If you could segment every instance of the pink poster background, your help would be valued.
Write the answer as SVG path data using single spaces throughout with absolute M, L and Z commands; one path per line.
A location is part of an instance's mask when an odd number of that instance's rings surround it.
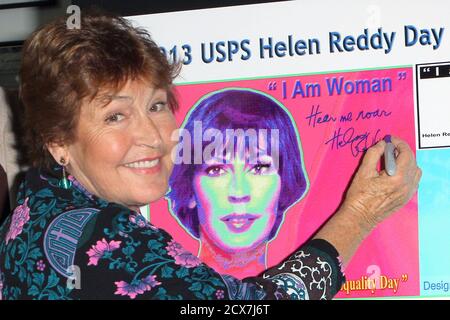
M 285 213 L 285 218 L 277 237 L 270 242 L 268 250 L 268 267 L 276 264 L 299 247 L 333 214 L 340 204 L 345 190 L 362 156 L 357 147 L 370 146 L 388 134 L 401 137 L 415 150 L 413 83 L 411 68 L 395 68 L 379 70 L 332 73 L 319 75 L 297 76 L 183 85 L 177 86 L 180 108 L 176 115 L 177 120 L 180 125 L 190 108 L 204 95 L 223 88 L 234 87 L 251 88 L 268 93 L 279 101 L 290 111 L 297 125 L 302 145 L 304 160 L 310 186 L 305 197 Z M 415 196 L 407 205 L 377 227 L 360 247 L 345 272 L 347 281 L 337 297 L 415 296 L 420 294 L 419 274 L 417 197 Z M 199 243 L 186 232 L 169 212 L 167 200 L 161 200 L 151 205 L 151 222 L 167 231 L 188 250 L 197 255 Z M 352 84 L 361 79 L 366 79 L 374 83 L 379 79 L 380 89 L 368 92 L 350 93 Z M 338 82 L 341 76 L 349 92 L 330 94 L 327 87 L 327 79 L 337 78 Z M 311 91 L 307 94 L 307 84 L 320 84 L 320 95 Z M 383 90 L 383 79 L 391 79 L 391 90 Z M 367 278 L 375 280 L 376 288 L 367 288 Z M 310 116 L 318 108 L 321 113 L 315 118 Z M 338 133 L 343 134 L 337 139 L 331 139 Z M 300 83 L 305 95 L 299 93 Z M 347 122 L 341 119 L 342 114 L 347 117 Z M 362 110 L 365 117 L 357 117 Z M 322 117 L 322 122 L 318 121 L 318 117 Z M 348 116 L 351 111 L 352 121 Z

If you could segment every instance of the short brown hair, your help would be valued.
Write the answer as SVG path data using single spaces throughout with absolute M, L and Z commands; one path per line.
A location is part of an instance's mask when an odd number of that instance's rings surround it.
M 71 143 L 75 138 L 75 131 L 82 103 L 88 99 L 92 100 L 103 90 L 119 91 L 128 80 L 142 79 L 148 81 L 152 86 L 166 90 L 172 112 L 176 109 L 177 105 L 172 86 L 173 79 L 178 75 L 179 63 L 170 64 L 146 30 L 133 27 L 131 23 L 120 17 L 105 14 L 81 13 L 81 29 L 68 29 L 66 25 L 66 17 L 62 17 L 46 25 L 34 32 L 24 44 L 20 78 L 20 95 L 25 108 L 25 139 L 29 160 L 35 166 L 50 166 L 53 160 L 46 147 L 46 143 Z

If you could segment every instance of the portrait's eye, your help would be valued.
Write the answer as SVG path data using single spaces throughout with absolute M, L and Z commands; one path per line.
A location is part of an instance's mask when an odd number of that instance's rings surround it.
M 221 165 L 212 165 L 214 166 L 210 166 L 205 169 L 206 174 L 211 177 L 217 177 L 222 175 L 227 172 L 226 171 L 225 168 Z
M 152 104 L 149 109 L 150 112 L 157 112 L 166 110 L 168 106 L 167 102 L 163 101 L 159 101 L 157 102 Z
M 261 175 L 269 173 L 272 171 L 272 167 L 271 163 L 259 163 L 255 165 L 250 169 L 250 172 L 256 175 Z
M 109 123 L 113 123 L 118 122 L 124 119 L 126 117 L 121 113 L 115 113 L 106 117 L 105 122 L 109 124 Z

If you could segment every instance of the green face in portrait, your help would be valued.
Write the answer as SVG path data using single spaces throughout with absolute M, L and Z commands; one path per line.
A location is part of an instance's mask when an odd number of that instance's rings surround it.
M 281 183 L 280 177 L 271 157 L 267 155 L 258 159 L 257 164 L 251 164 L 246 160 L 236 157 L 230 161 L 216 161 L 212 160 L 195 173 L 193 184 L 200 224 L 200 234 L 206 233 L 209 239 L 223 250 L 229 252 L 256 247 L 267 240 L 276 220 Z

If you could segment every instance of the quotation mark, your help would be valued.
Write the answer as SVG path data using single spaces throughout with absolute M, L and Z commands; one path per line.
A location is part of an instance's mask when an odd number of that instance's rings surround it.
M 272 82 L 269 82 L 268 86 L 268 90 L 273 91 L 277 89 L 277 83 L 274 81 L 270 81 Z
M 407 77 L 407 73 L 404 71 L 400 72 L 398 72 L 398 80 L 405 80 Z

